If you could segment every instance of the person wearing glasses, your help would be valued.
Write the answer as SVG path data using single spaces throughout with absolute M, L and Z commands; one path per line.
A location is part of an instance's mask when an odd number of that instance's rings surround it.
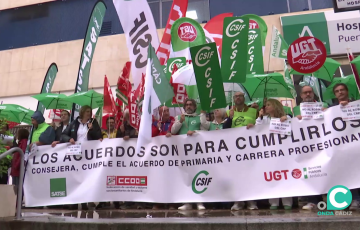
M 250 108 L 245 103 L 245 97 L 244 93 L 240 92 L 236 92 L 233 97 L 234 102 L 235 106 L 227 111 L 228 118 L 223 126 L 224 129 L 232 128 L 245 127 L 251 124 L 254 125 L 257 118 L 258 113 L 257 109 L 258 105 L 254 103 Z M 234 205 L 230 209 L 236 211 L 244 209 L 245 204 L 243 201 L 239 201 L 234 203 Z M 258 208 L 255 201 L 247 201 L 247 209 L 253 210 Z
M 176 117 L 174 123 L 171 128 L 171 134 L 174 135 L 183 135 L 185 134 L 189 136 L 193 136 L 198 130 L 208 130 L 210 125 L 202 122 L 201 121 L 200 117 L 196 112 L 197 106 L 196 101 L 193 99 L 187 98 L 184 103 L 184 107 L 185 113 Z M 178 208 L 180 210 L 189 210 L 193 209 L 192 204 L 187 203 L 189 204 L 185 204 Z M 202 210 L 206 209 L 204 205 L 201 203 L 197 203 L 197 208 L 198 210 Z M 206 114 L 202 114 L 201 116 L 207 116 L 206 115 Z M 205 117 L 205 121 L 206 121 L 206 117 Z
M 70 119 L 70 113 L 66 110 L 62 110 L 60 116 L 61 119 L 60 126 L 55 129 L 55 136 L 56 134 L 55 141 L 50 145 L 53 147 L 60 143 L 60 139 L 62 134 L 64 130 L 68 127 Z

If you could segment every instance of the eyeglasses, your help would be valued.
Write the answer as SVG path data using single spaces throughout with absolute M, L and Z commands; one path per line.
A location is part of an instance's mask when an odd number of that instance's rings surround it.
M 234 95 L 234 98 L 243 98 L 245 96 L 243 95 Z
M 191 103 L 187 103 L 186 106 L 193 106 L 193 104 Z

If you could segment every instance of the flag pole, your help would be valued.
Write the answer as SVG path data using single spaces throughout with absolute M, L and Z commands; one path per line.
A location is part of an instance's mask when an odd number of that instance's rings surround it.
M 314 76 L 312 72 L 312 79 L 311 79 L 315 86 L 316 90 L 318 94 L 318 96 L 320 100 L 321 103 L 322 101 L 322 99 L 320 94 L 319 89 L 316 83 L 317 82 L 313 80 Z
M 270 71 L 270 67 L 271 53 L 271 42 L 270 44 L 269 50 L 268 61 L 268 69 L 267 73 L 271 72 Z M 272 37 L 274 28 L 274 24 L 272 27 L 271 37 Z

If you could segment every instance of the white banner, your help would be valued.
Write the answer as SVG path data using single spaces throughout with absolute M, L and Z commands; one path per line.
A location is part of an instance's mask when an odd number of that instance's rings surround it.
M 334 185 L 344 185 L 350 189 L 360 187 L 359 177 L 360 173 L 359 134 L 360 120 L 345 122 L 341 120 L 339 106 L 326 110 L 324 120 L 304 120 L 292 119 L 292 135 L 269 134 L 269 125 L 259 125 L 248 130 L 244 127 L 240 128 L 198 132 L 193 136 L 181 135 L 168 138 L 163 136 L 157 137 L 138 154 L 135 154 L 136 140 L 106 139 L 102 141 L 90 141 L 82 145 L 82 156 L 66 156 L 68 144 L 61 144 L 54 148 L 50 146 L 39 146 L 39 152 L 29 158 L 25 180 L 25 187 L 26 206 L 37 206 L 106 201 L 128 201 L 174 203 L 197 202 L 216 202 L 250 200 L 284 197 L 302 196 L 327 193 Z
M 113 0 L 113 2 L 126 37 L 127 46 L 131 63 L 131 70 L 134 86 L 133 88 L 137 88 L 141 81 L 142 74 L 145 74 L 147 62 L 148 46 L 151 41 L 152 46 L 156 48 L 159 47 L 159 40 L 155 23 L 153 16 L 147 1 L 145 0 L 135 0 L 131 1 L 125 0 Z

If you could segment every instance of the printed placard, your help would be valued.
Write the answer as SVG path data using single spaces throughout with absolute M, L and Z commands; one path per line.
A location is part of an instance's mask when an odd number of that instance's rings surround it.
M 287 120 L 283 122 L 280 121 L 280 118 L 271 118 L 270 125 L 269 129 L 270 133 L 273 133 L 285 135 L 291 135 L 292 130 L 291 125 L 291 121 L 289 120 Z
M 344 121 L 348 121 L 358 119 L 360 119 L 360 102 L 358 101 L 353 101 L 355 102 L 350 102 L 348 105 L 344 106 L 340 106 L 341 112 L 341 116 L 343 120 Z
M 69 145 L 67 148 L 66 155 L 80 155 L 82 154 L 81 149 L 81 144 L 76 144 L 72 145 Z
M 301 115 L 303 119 L 323 119 L 324 117 L 323 110 L 322 112 L 323 104 L 324 103 L 318 102 L 302 102 L 304 103 L 300 103 L 300 107 Z

